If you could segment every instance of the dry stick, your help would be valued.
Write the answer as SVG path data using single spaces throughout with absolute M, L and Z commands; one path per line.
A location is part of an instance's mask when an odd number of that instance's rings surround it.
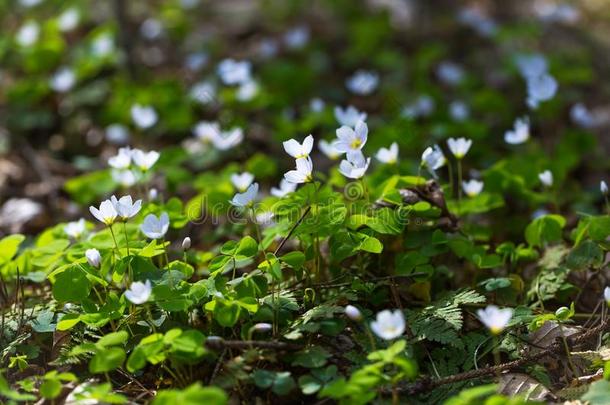
M 283 248 L 284 245 L 292 235 L 295 230 L 301 223 L 304 219 L 306 215 L 310 212 L 312 206 L 308 206 L 301 216 L 286 236 L 280 243 L 274 252 L 274 255 L 277 255 L 279 251 Z
M 277 350 L 297 351 L 303 349 L 304 345 L 277 341 L 259 341 L 247 340 L 245 341 L 217 339 L 219 340 L 209 340 L 205 342 L 205 347 L 212 349 L 236 349 L 245 350 L 253 348 Z
M 559 353 L 565 351 L 562 341 L 556 341 L 546 349 L 534 354 L 527 356 L 505 363 L 498 365 L 470 371 L 449 376 L 438 379 L 423 378 L 410 384 L 398 387 L 399 392 L 410 395 L 418 394 L 435 388 L 440 386 L 483 377 L 499 373 L 506 370 L 512 370 L 550 355 Z M 610 325 L 610 320 L 606 319 L 601 325 L 568 338 L 571 345 L 577 345 L 600 333 L 604 332 Z M 381 391 L 385 394 L 391 394 L 392 390 L 386 388 Z

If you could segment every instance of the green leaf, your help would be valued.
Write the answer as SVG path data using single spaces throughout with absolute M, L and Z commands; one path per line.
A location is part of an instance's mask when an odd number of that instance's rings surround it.
M 86 276 L 86 273 L 77 266 L 72 266 L 56 276 L 55 279 L 52 290 L 54 298 L 58 301 L 63 302 L 80 302 L 89 296 L 91 288 L 91 284 Z
M 525 237 L 527 242 L 532 246 L 536 246 L 541 247 L 545 244 L 560 240 L 562 236 L 562 230 L 566 223 L 565 218 L 559 215 L 545 215 L 537 218 L 528 225 L 525 231 Z
M 15 234 L 4 237 L 0 241 L 0 265 L 5 264 L 13 258 L 17 252 L 21 243 L 25 240 L 25 236 L 20 234 Z
M 173 405 L 177 404 L 184 405 L 199 405 L 203 404 L 218 405 L 224 405 L 228 403 L 228 396 L 220 387 L 202 387 L 199 382 L 191 385 L 183 390 L 176 389 L 166 390 L 160 390 L 150 405 Z
M 317 346 L 313 346 L 297 353 L 296 353 L 295 357 L 292 362 L 292 366 L 300 366 L 308 368 L 318 368 L 324 366 L 331 355 L 326 350 L 321 347 Z
M 110 346 L 118 345 L 123 344 L 128 340 L 129 336 L 128 332 L 124 331 L 120 331 L 116 332 L 112 332 L 107 334 L 100 338 L 96 344 L 97 346 L 102 348 Z
M 125 360 L 126 356 L 125 351 L 121 348 L 113 347 L 111 348 L 99 350 L 91 359 L 89 363 L 89 371 L 95 374 L 109 372 L 121 366 Z
M 62 331 L 68 330 L 80 322 L 80 315 L 78 314 L 65 314 L 59 321 L 57 325 L 57 330 Z
M 57 379 L 45 379 L 41 385 L 39 391 L 41 396 L 47 399 L 53 399 L 57 397 L 61 393 L 62 383 Z
M 592 385 L 591 383 L 589 390 L 581 397 L 582 401 L 586 401 L 589 405 L 610 405 L 610 381 L 605 380 L 595 381 Z

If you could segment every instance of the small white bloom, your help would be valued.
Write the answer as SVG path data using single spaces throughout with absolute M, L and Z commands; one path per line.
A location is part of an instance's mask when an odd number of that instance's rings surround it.
M 310 102 L 309 107 L 312 112 L 318 113 L 323 111 L 325 107 L 325 103 L 322 99 L 318 98 L 314 98 L 310 100 Z
M 155 188 L 151 188 L 148 193 L 148 199 L 151 201 L 153 201 L 157 199 L 159 194 L 157 189 Z
M 152 286 L 150 281 L 147 279 L 144 283 L 140 282 L 134 282 L 131 284 L 129 289 L 125 291 L 125 297 L 134 304 L 138 305 L 147 302 L 152 292 Z
M 284 42 L 286 46 L 290 49 L 299 49 L 303 47 L 308 43 L 310 35 L 308 27 L 304 26 L 298 26 L 286 32 L 283 37 Z
M 605 287 L 604 292 L 603 291 L 604 298 L 608 306 L 610 306 L 610 287 L 606 286 L 608 287 Z
M 237 90 L 236 94 L 236 98 L 238 101 L 245 102 L 252 100 L 259 92 L 259 86 L 257 82 L 253 80 L 251 80 L 241 83 Z
M 553 185 L 553 175 L 551 171 L 550 170 L 546 170 L 541 173 L 540 172 L 538 176 L 543 185 L 550 187 Z
M 360 95 L 368 95 L 375 91 L 378 85 L 379 81 L 379 75 L 374 72 L 362 70 L 358 70 L 350 77 L 346 81 L 346 86 L 348 90 L 355 94 Z
M 584 128 L 590 128 L 596 126 L 596 119 L 594 115 L 589 111 L 585 105 L 581 103 L 576 103 L 570 110 L 570 116 L 572 121 L 576 124 Z
M 491 333 L 496 335 L 500 333 L 505 329 L 509 322 L 513 314 L 513 309 L 507 308 L 501 309 L 494 305 L 489 305 L 484 309 L 480 309 L 476 312 L 480 320 L 491 332 Z
M 526 117 L 516 119 L 513 130 L 509 130 L 505 132 L 504 138 L 505 142 L 509 144 L 521 144 L 525 142 L 529 139 L 530 135 L 530 130 L 529 119 Z
M 297 184 L 311 182 L 313 179 L 312 173 L 313 169 L 313 163 L 310 157 L 306 158 L 296 159 L 296 169 L 288 172 L 284 174 L 284 179 L 289 182 Z
M 241 192 L 244 192 L 252 183 L 254 179 L 254 175 L 248 172 L 244 172 L 239 174 L 232 174 L 230 179 L 235 188 Z
M 195 84 L 191 89 L 189 94 L 192 99 L 203 105 L 208 104 L 214 101 L 216 97 L 216 88 L 214 84 L 207 82 L 201 82 Z
M 607 195 L 609 191 L 609 190 L 608 186 L 606 182 L 602 180 L 600 183 L 600 190 L 602 194 Z
M 129 170 L 113 170 L 111 173 L 113 180 L 118 184 L 125 188 L 128 188 L 132 186 L 137 183 L 139 179 L 137 175 L 133 171 Z
M 64 93 L 69 91 L 73 87 L 76 82 L 76 76 L 73 70 L 67 67 L 62 67 L 53 75 L 49 82 L 50 87 L 55 91 L 59 93 Z
M 347 153 L 347 154 L 359 152 L 367 142 L 368 136 L 368 127 L 366 123 L 360 120 L 355 126 L 355 130 L 347 126 L 343 126 L 336 130 L 337 139 L 333 144 L 336 150 L 342 153 Z
M 67 223 L 64 227 L 64 232 L 70 237 L 74 239 L 78 239 L 85 231 L 86 227 L 85 226 L 85 220 L 86 219 L 82 218 L 77 221 Z
M 125 221 L 134 216 L 140 211 L 141 207 L 142 200 L 138 200 L 133 202 L 132 198 L 129 194 L 118 199 L 114 196 L 111 196 L 111 200 L 118 215 L 121 219 Z
M 24 24 L 17 33 L 16 37 L 16 41 L 19 45 L 23 47 L 27 47 L 31 46 L 37 42 L 39 37 L 40 29 L 39 25 L 35 22 L 31 21 Z
M 272 330 L 272 325 L 269 323 L 258 323 L 253 326 L 254 331 L 259 332 L 267 332 Z
M 314 139 L 312 135 L 308 135 L 304 140 L 302 144 L 295 140 L 296 139 L 291 139 L 283 142 L 284 149 L 288 154 L 296 159 L 309 157 L 309 155 L 313 147 Z
M 167 232 L 169 228 L 169 217 L 167 213 L 163 212 L 158 218 L 153 214 L 147 215 L 144 220 L 140 227 L 141 231 L 150 239 L 160 239 L 164 237 Z
M 112 124 L 106 127 L 105 136 L 107 141 L 113 144 L 121 145 L 129 142 L 130 137 L 128 128 L 126 126 L 116 123 L 118 124 Z M 128 157 L 131 159 L 131 156 Z
M 69 8 L 62 13 L 58 18 L 58 25 L 61 32 L 67 32 L 71 31 L 77 27 L 80 19 L 80 14 L 76 8 Z
M 389 311 L 391 310 L 383 310 L 376 315 L 376 320 L 371 322 L 371 330 L 379 337 L 386 340 L 391 340 L 399 337 L 405 332 L 406 325 L 403 313 L 399 310 Z
M 531 77 L 537 77 L 547 73 L 548 69 L 548 64 L 546 59 L 543 55 L 539 54 L 532 54 L 528 55 L 521 55 L 517 56 L 515 62 L 520 73 L 525 80 Z
M 274 213 L 270 211 L 262 211 L 264 212 L 257 213 L 255 219 L 256 223 L 264 227 L 266 227 L 273 224 Z
M 434 111 L 435 105 L 433 98 L 427 95 L 421 95 L 412 103 L 405 106 L 402 110 L 401 114 L 406 117 L 412 119 L 420 117 L 424 117 L 430 115 Z
M 91 266 L 95 268 L 99 268 L 101 261 L 101 257 L 100 253 L 97 249 L 93 248 L 91 249 L 86 250 L 85 254 L 87 261 Z
M 446 163 L 446 159 L 441 149 L 437 144 L 432 147 L 427 147 L 422 154 L 421 159 L 421 164 L 433 173 L 440 168 Z
M 189 250 L 191 246 L 191 239 L 190 237 L 186 237 L 183 239 L 182 246 L 181 244 L 183 251 Z
M 117 155 L 113 156 L 108 159 L 108 164 L 112 167 L 120 170 L 129 168 L 131 164 L 132 160 L 132 151 L 129 147 L 119 148 Z
M 161 36 L 163 32 L 163 27 L 162 23 L 158 20 L 154 18 L 147 18 L 140 26 L 140 32 L 143 37 L 149 40 L 153 40 Z
M 100 57 L 105 57 L 110 55 L 115 49 L 113 37 L 109 33 L 105 33 L 97 36 L 93 41 L 91 45 L 92 52 L 95 56 Z
M 462 101 L 457 100 L 450 103 L 449 108 L 449 113 L 452 119 L 456 121 L 460 122 L 464 121 L 470 117 L 470 111 L 468 105 Z
M 218 64 L 217 72 L 224 84 L 229 85 L 235 85 L 244 83 L 251 80 L 251 63 L 248 61 L 236 61 L 233 59 L 225 59 Z
M 347 160 L 342 160 L 339 167 L 339 172 L 346 177 L 354 179 L 358 179 L 364 176 L 367 170 L 370 163 L 371 158 L 365 158 L 363 154 L 359 151 L 355 153 L 347 153 Z
M 228 150 L 233 148 L 238 145 L 242 142 L 244 137 L 242 128 L 234 128 L 234 129 L 226 131 L 221 132 L 218 137 L 213 139 L 213 143 L 215 147 L 221 150 Z
M 231 205 L 238 207 L 247 207 L 252 205 L 257 196 L 259 189 L 258 183 L 254 183 L 249 186 L 245 192 L 241 193 L 236 193 L 231 201 L 230 200 Z
M 376 155 L 377 160 L 383 163 L 390 164 L 395 164 L 398 158 L 399 150 L 398 144 L 395 142 L 391 144 L 390 148 L 383 147 L 379 149 Z
M 273 187 L 272 187 L 270 191 L 271 195 L 281 198 L 290 193 L 295 191 L 297 186 L 297 184 L 286 180 L 287 179 L 282 179 L 280 182 L 279 188 Z
M 321 152 L 329 158 L 329 159 L 334 160 L 338 159 L 341 154 L 335 147 L 333 143 L 334 142 L 329 142 L 323 139 L 318 142 L 318 147 Z
M 359 121 L 366 121 L 367 117 L 367 113 L 358 111 L 355 107 L 349 106 L 344 109 L 336 105 L 334 112 L 335 117 L 339 124 L 350 127 L 354 128 Z
M 352 305 L 347 305 L 344 310 L 347 317 L 353 321 L 358 322 L 362 320 L 363 318 L 362 314 L 358 308 Z
M 482 189 L 483 191 L 484 184 L 482 181 L 474 180 L 476 179 L 472 179 L 469 181 L 463 181 L 462 183 L 462 187 L 464 191 L 467 196 L 472 197 L 476 196 L 481 193 Z
M 116 219 L 118 214 L 111 200 L 105 200 L 101 202 L 99 209 L 93 206 L 90 206 L 89 209 L 92 215 L 101 222 L 109 226 L 113 224 Z
M 130 111 L 132 119 L 136 126 L 142 129 L 147 129 L 155 125 L 158 119 L 157 111 L 151 106 L 145 106 L 138 104 L 132 106 Z
M 265 59 L 274 57 L 277 53 L 279 48 L 278 43 L 275 39 L 271 38 L 263 38 L 258 45 L 257 51 L 257 55 Z
M 154 151 L 145 152 L 138 149 L 134 149 L 132 152 L 132 159 L 135 165 L 142 171 L 148 171 L 158 160 L 160 156 L 160 152 Z
M 467 154 L 469 150 L 472 145 L 472 140 L 461 137 L 457 139 L 451 138 L 450 137 L 447 141 L 448 146 L 450 150 L 457 159 L 461 159 Z
M 206 143 L 211 143 L 215 141 L 220 135 L 220 125 L 216 122 L 201 121 L 193 128 L 193 132 L 196 137 L 202 141 Z
M 552 99 L 557 92 L 558 86 L 557 82 L 553 77 L 548 74 L 544 74 L 539 76 L 532 76 L 527 79 L 527 91 L 528 95 L 527 102 L 528 106 L 533 109 L 537 108 L 540 102 L 546 101 Z
M 463 80 L 464 74 L 462 67 L 457 64 L 453 62 L 446 61 L 439 64 L 436 71 L 438 78 L 444 83 L 453 86 L 459 84 Z

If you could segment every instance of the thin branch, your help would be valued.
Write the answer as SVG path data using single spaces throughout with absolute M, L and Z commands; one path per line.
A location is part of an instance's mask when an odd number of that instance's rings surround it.
M 222 339 L 210 339 L 206 340 L 205 345 L 208 348 L 217 350 L 226 348 L 244 350 L 254 348 L 263 349 L 293 351 L 301 350 L 305 347 L 298 344 L 276 341 L 257 341 L 249 340 L 245 341 L 231 340 L 226 340 Z
M 280 243 L 274 252 L 274 255 L 277 255 L 287 241 L 292 235 L 295 230 L 301 223 L 304 219 L 306 215 L 310 212 L 311 208 L 311 205 L 307 207 L 307 208 L 292 228 L 291 228 L 289 232 L 286 236 Z

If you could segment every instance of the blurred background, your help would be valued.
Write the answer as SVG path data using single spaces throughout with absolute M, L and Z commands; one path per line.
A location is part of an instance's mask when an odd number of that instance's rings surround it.
M 270 185 L 275 184 L 292 161 L 282 157 L 281 140 L 313 134 L 318 139 L 332 139 L 337 126 L 333 108 L 351 105 L 368 114 L 370 152 L 396 141 L 401 146 L 401 173 L 416 174 L 422 149 L 451 136 L 466 136 L 478 143 L 469 162 L 472 177 L 483 171 L 497 181 L 489 189 L 504 193 L 512 186 L 507 175 L 495 163 L 510 153 L 505 172 L 533 172 L 550 166 L 561 185 L 564 207 L 584 212 L 596 210 L 600 196 L 593 196 L 600 179 L 610 175 L 610 81 L 610 2 L 602 0 L 562 1 L 540 0 L 529 1 L 299 0 L 178 0 L 154 1 L 2 0 L 0 10 L 0 233 L 35 232 L 60 220 L 79 218 L 89 204 L 126 186 L 108 168 L 107 159 L 125 145 L 163 151 L 155 184 L 162 193 L 189 199 L 201 191 L 202 174 L 220 172 L 227 164 L 222 155 L 202 150 L 194 129 L 200 121 L 217 121 L 222 128 L 243 128 L 245 140 L 231 157 Z M 555 96 L 534 110 L 526 104 L 527 90 L 516 60 L 531 55 L 541 55 L 559 86 Z M 507 148 L 502 138 L 517 117 L 529 116 L 534 142 L 521 150 Z M 516 208 L 533 211 L 545 202 L 526 193 L 513 193 L 527 202 Z M 224 74 L 220 65 L 229 58 L 248 64 L 246 73 L 235 70 Z M 247 82 L 227 77 L 247 73 Z

